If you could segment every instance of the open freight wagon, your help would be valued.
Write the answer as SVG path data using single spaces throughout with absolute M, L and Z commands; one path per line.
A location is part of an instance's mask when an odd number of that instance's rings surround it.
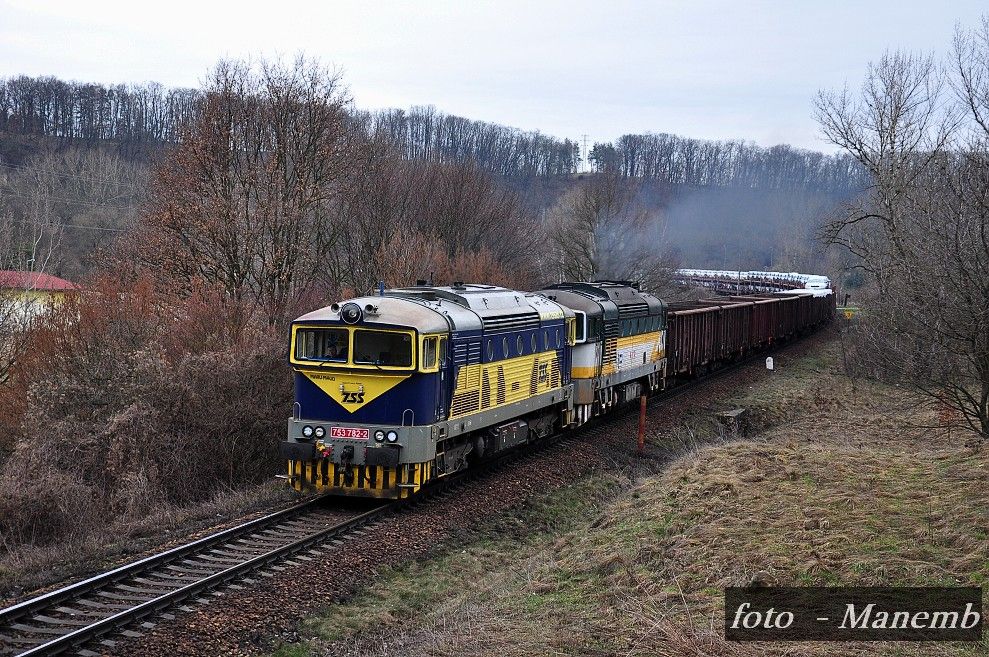
M 670 303 L 668 307 L 667 353 L 671 363 L 670 370 L 671 375 L 691 376 L 705 373 L 710 365 L 743 358 L 749 354 L 812 331 L 832 318 L 835 311 L 835 295 L 818 292 L 802 291 L 750 296 L 727 296 L 722 298 Z

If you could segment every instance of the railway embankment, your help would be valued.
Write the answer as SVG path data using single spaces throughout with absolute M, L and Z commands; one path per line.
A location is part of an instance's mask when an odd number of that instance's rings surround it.
M 743 585 L 984 585 L 989 577 L 987 454 L 960 434 L 929 428 L 937 419 L 898 388 L 850 379 L 843 374 L 838 341 L 824 334 L 778 353 L 775 373 L 749 366 L 726 382 L 712 382 L 703 394 L 669 402 L 667 413 L 651 410 L 648 458 L 638 459 L 621 454 L 571 484 L 532 494 L 511 508 L 485 516 L 449 536 L 427 554 L 383 566 L 372 581 L 283 632 L 273 653 L 279 657 L 319 655 L 520 655 L 545 654 L 710 655 L 837 654 L 931 655 L 931 644 L 728 644 L 721 638 L 723 587 Z M 744 436 L 727 431 L 714 418 L 720 411 L 745 408 L 748 426 Z M 983 644 L 938 644 L 937 654 L 977 655 L 987 652 Z

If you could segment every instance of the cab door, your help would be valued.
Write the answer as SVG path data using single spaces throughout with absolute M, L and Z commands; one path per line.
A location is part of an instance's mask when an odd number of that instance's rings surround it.
M 449 405 L 450 386 L 449 382 L 450 376 L 450 360 L 448 357 L 447 337 L 440 337 L 438 345 L 438 361 L 439 367 L 436 404 L 436 420 L 444 420 L 447 416 Z
M 421 351 L 422 356 L 421 371 L 428 374 L 428 379 L 431 383 L 431 392 L 433 411 L 433 422 L 445 419 L 449 395 L 447 346 L 447 338 L 443 336 L 423 336 Z

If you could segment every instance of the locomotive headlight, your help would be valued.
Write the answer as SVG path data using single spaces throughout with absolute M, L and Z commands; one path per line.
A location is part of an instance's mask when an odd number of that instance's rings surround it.
M 303 427 L 302 431 L 303 437 L 304 435 L 307 439 L 308 438 L 312 437 L 314 430 L 312 426 L 307 425 Z
M 383 442 L 385 439 L 385 432 L 381 430 L 377 430 L 374 434 L 374 437 L 377 442 Z
M 398 437 L 397 433 L 394 431 L 389 431 L 387 434 L 387 438 L 388 442 L 393 443 L 397 441 Z
M 325 428 L 321 426 L 319 426 L 315 428 L 314 433 L 315 437 L 320 439 L 325 437 L 326 433 Z
M 363 312 L 360 306 L 353 302 L 347 303 L 342 306 L 339 312 L 343 321 L 348 324 L 354 324 L 361 320 Z

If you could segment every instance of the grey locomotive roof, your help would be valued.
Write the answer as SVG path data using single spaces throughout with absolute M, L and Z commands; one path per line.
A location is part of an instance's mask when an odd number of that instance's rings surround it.
M 595 298 L 586 294 L 581 294 L 569 289 L 561 289 L 554 288 L 541 290 L 538 293 L 573 310 L 583 312 L 589 316 L 596 316 L 601 315 L 603 311 L 600 302 Z
M 572 315 L 572 311 L 542 296 L 493 286 L 472 285 L 433 287 L 420 286 L 386 290 L 384 296 L 366 296 L 339 302 L 340 308 L 347 303 L 356 303 L 363 310 L 369 305 L 378 308 L 376 313 L 364 312 L 363 318 L 357 325 L 385 324 L 411 326 L 424 333 L 436 332 L 481 330 L 484 319 L 522 315 L 539 316 L 540 321 Z M 329 306 L 299 317 L 295 322 L 320 321 L 341 321 L 339 310 L 335 311 Z
M 423 333 L 442 332 L 448 331 L 450 327 L 443 315 L 432 308 L 400 298 L 384 296 L 365 296 L 344 301 L 339 304 L 341 307 L 347 303 L 355 303 L 362 309 L 363 319 L 356 326 L 372 326 L 376 324 L 399 325 L 411 326 Z M 333 310 L 331 305 L 303 315 L 296 319 L 297 323 L 326 321 L 335 322 L 341 321 L 340 312 Z M 364 310 L 368 305 L 376 307 L 377 311 L 373 313 Z
M 643 305 L 647 306 L 649 314 L 662 314 L 664 306 L 663 302 L 652 294 L 640 291 L 624 281 L 597 281 L 593 282 L 572 282 L 555 284 L 539 292 L 581 311 L 597 314 L 601 307 L 609 315 L 609 309 L 617 307 L 623 313 L 631 309 L 638 308 L 640 313 Z

